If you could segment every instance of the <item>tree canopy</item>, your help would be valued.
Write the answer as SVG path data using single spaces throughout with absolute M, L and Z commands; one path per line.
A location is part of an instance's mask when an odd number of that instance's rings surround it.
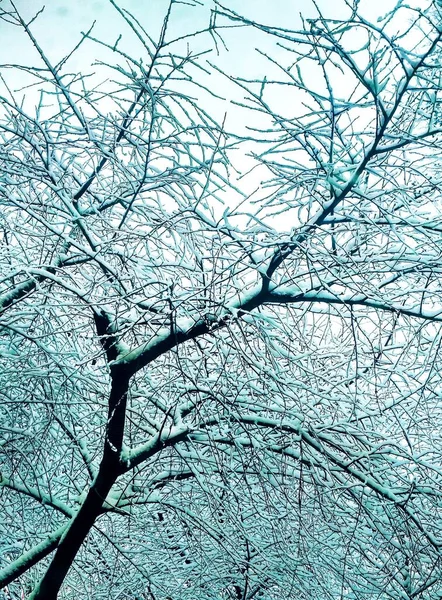
M 376 20 L 369 19 L 364 1 L 343 0 L 339 10 L 313 3 L 314 15 L 283 26 L 259 21 L 248 2 L 236 11 L 234 3 L 169 1 L 159 30 L 150 30 L 147 2 L 144 21 L 113 0 L 108 5 L 120 16 L 122 36 L 115 40 L 96 38 L 93 27 L 82 33 L 73 51 L 53 61 L 34 32 L 44 13 L 30 17 L 10 0 L 0 6 L 1 27 L 20 31 L 33 45 L 28 64 L 1 64 L 0 157 L 0 585 L 5 599 L 91 598 L 168 600 L 401 599 L 434 600 L 442 595 L 442 402 L 441 368 L 442 320 L 441 86 L 441 8 L 437 2 L 398 3 Z M 182 12 L 207 11 L 204 28 L 175 33 L 174 23 Z M 83 47 L 100 54 L 93 71 L 70 72 L 70 61 Z M 256 49 L 255 73 L 244 73 L 236 56 L 238 39 Z M 138 44 L 136 54 L 124 45 L 129 36 Z

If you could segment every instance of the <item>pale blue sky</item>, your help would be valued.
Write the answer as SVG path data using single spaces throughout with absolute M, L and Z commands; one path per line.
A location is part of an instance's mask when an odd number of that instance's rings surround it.
M 123 35 L 119 46 L 136 59 L 145 56 L 145 50 L 108 0 L 46 0 L 44 11 L 32 25 L 33 33 L 54 65 L 74 47 L 81 37 L 81 31 L 87 31 L 95 19 L 96 25 L 93 34 L 102 40 L 114 45 L 119 35 Z M 269 73 L 269 64 L 256 53 L 256 46 L 275 57 L 278 51 L 273 40 L 250 28 L 224 32 L 224 36 L 229 49 L 228 53 L 221 48 L 219 57 L 213 51 L 208 58 L 227 72 L 250 78 L 259 77 Z M 266 24 L 296 29 L 301 27 L 300 13 L 306 18 L 315 17 L 314 0 L 224 0 L 224 4 L 247 17 Z M 31 64 L 35 66 L 42 66 L 37 53 L 24 33 L 17 28 L 0 21 L 0 64 L 10 63 Z M 206 27 L 209 22 L 210 9 L 214 6 L 212 0 L 203 0 L 196 9 L 186 5 L 175 5 L 171 22 L 170 34 L 181 35 Z M 133 12 L 150 34 L 157 40 L 169 0 L 119 0 L 119 6 Z M 69 62 L 64 72 L 90 72 L 98 68 L 90 66 L 97 58 L 111 62 L 122 59 L 105 52 L 88 40 Z M 226 110 L 228 129 L 241 132 L 244 125 L 244 112 L 228 102 L 217 101 L 202 95 L 200 101 L 212 116 L 221 121 Z M 375 21 L 396 4 L 396 0 L 360 0 L 360 8 L 366 16 Z M 241 99 L 244 94 L 232 86 L 221 76 L 215 74 L 204 79 L 204 83 L 214 91 L 227 97 Z M 344 0 L 317 0 L 318 4 L 328 17 L 343 18 L 349 13 Z M 15 5 L 26 19 L 31 18 L 42 6 L 42 0 L 15 0 Z M 29 81 L 24 73 L 10 69 L 3 72 L 12 88 L 16 89 L 23 86 Z M 191 38 L 190 43 L 193 51 L 214 47 L 209 35 L 204 38 Z M 279 104 L 286 102 L 291 111 L 295 101 L 293 89 L 286 99 L 282 96 L 272 99 Z M 28 101 L 35 105 L 39 98 L 38 86 L 26 91 Z M 0 6 L 6 10 L 10 0 L 0 0 Z M 109 73 L 97 74 L 98 81 L 102 81 Z M 311 72 L 309 84 L 314 85 L 315 74 Z M 247 114 L 248 123 L 255 116 Z
M 33 30 L 50 58 L 55 63 L 74 46 L 80 36 L 80 32 L 88 29 L 93 21 L 97 21 L 94 31 L 95 36 L 113 43 L 121 32 L 123 36 L 121 44 L 136 56 L 141 56 L 142 49 L 108 0 L 76 0 L 72 3 L 65 0 L 46 0 L 44 12 L 33 25 Z M 313 0 L 224 0 L 227 6 L 256 20 L 268 24 L 292 28 L 300 27 L 299 13 L 308 18 L 315 15 Z M 230 52 L 220 57 L 224 67 L 229 66 L 237 71 L 250 69 L 252 64 L 256 62 L 255 45 L 263 44 L 255 30 L 241 30 L 240 34 L 226 34 Z M 0 48 L 0 64 L 15 62 L 26 62 L 34 52 L 28 40 L 14 28 L 0 21 L 0 34 L 2 41 Z M 120 0 L 119 5 L 132 11 L 152 35 L 157 37 L 169 0 Z M 209 11 L 213 4 L 211 0 L 204 0 L 201 7 L 193 8 L 183 5 L 174 8 L 171 31 L 181 34 L 207 26 Z M 368 16 L 375 19 L 394 5 L 395 0 L 361 0 L 361 7 Z M 99 51 L 90 44 L 85 46 L 70 63 L 70 69 L 75 70 L 87 68 Z M 339 18 L 346 14 L 343 0 L 320 0 L 318 3 L 328 16 Z M 28 19 L 44 4 L 38 0 L 16 0 L 15 5 Z M 3 0 L 1 7 L 7 8 L 10 0 Z M 203 47 L 203 40 L 196 47 Z
M 119 46 L 135 58 L 141 58 L 145 52 L 141 45 L 108 0 L 46 0 L 44 13 L 31 25 L 35 36 L 54 65 L 71 50 L 81 37 L 81 31 L 86 31 L 96 19 L 93 35 L 113 45 L 121 32 L 122 36 Z M 219 57 L 213 51 L 208 58 L 227 72 L 246 77 L 260 77 L 268 73 L 269 65 L 255 51 L 256 46 L 274 56 L 276 52 L 274 41 L 261 35 L 254 29 L 242 29 L 224 33 L 229 52 L 222 50 Z M 300 12 L 306 18 L 315 16 L 314 0 L 225 0 L 225 4 L 236 11 L 263 23 L 296 29 L 301 27 Z M 13 63 L 41 65 L 35 49 L 25 35 L 16 28 L 0 21 L 0 64 Z M 170 0 L 120 0 L 118 5 L 134 13 L 146 29 L 154 38 L 158 38 L 161 24 Z M 170 34 L 182 35 L 196 29 L 204 28 L 208 23 L 212 0 L 203 0 L 196 9 L 186 5 L 174 5 Z M 115 62 L 115 57 L 105 53 L 88 40 L 69 62 L 64 72 L 92 72 L 91 64 L 97 59 Z M 375 20 L 393 6 L 396 0 L 361 0 L 360 7 L 371 18 Z M 344 0 L 318 0 L 319 5 L 329 17 L 342 18 L 348 13 Z M 223 96 L 239 92 L 226 84 L 226 80 L 219 76 L 213 75 L 203 83 Z M 36 13 L 43 4 L 42 0 L 15 0 L 16 7 L 28 19 Z M 4 72 L 11 87 L 17 89 L 29 82 L 25 74 L 8 70 Z M 208 37 L 189 40 L 193 51 L 202 50 L 213 46 L 212 40 Z M 221 118 L 226 109 L 225 103 L 214 102 L 210 108 L 217 118 Z M 228 105 L 229 119 L 241 119 L 233 107 Z M 6 10 L 10 0 L 3 0 L 0 4 Z M 27 98 L 38 95 L 31 90 L 27 90 Z
M 136 59 L 143 56 L 148 63 L 145 49 L 108 0 L 46 0 L 45 11 L 32 26 L 33 33 L 54 65 L 74 47 L 81 37 L 81 31 L 88 30 L 93 21 L 97 21 L 94 36 L 113 45 L 120 34 L 124 35 L 119 46 Z M 274 39 L 260 34 L 255 28 L 226 31 L 224 37 L 230 51 L 221 50 L 219 57 L 214 50 L 208 58 L 227 72 L 249 78 L 272 77 L 271 64 L 256 53 L 256 47 L 266 51 L 273 57 L 278 56 L 278 49 Z M 246 126 L 267 128 L 269 119 L 259 113 L 242 110 L 228 101 L 233 98 L 243 101 L 245 93 L 216 73 L 209 76 L 199 74 L 206 86 L 225 97 L 226 101 L 218 100 L 193 88 L 191 92 L 206 111 L 220 123 L 227 112 L 226 129 L 242 135 L 250 133 Z M 314 0 L 223 0 L 226 5 L 247 17 L 263 23 L 293 29 L 301 28 L 300 11 L 305 18 L 315 17 Z M 15 63 L 42 66 L 37 53 L 24 33 L 12 26 L 0 21 L 0 64 Z M 102 82 L 111 73 L 90 65 L 99 58 L 113 64 L 117 60 L 127 68 L 122 59 L 109 51 L 104 52 L 94 43 L 87 41 L 68 64 L 65 72 L 98 72 L 95 79 L 88 79 L 88 84 Z M 169 0 L 120 0 L 118 5 L 133 12 L 154 39 L 158 39 L 163 18 L 169 4 Z M 205 0 L 195 9 L 185 5 L 175 6 L 169 35 L 182 35 L 208 26 L 212 0 Z M 304 111 L 304 96 L 294 88 L 274 87 L 269 91 L 271 108 L 291 115 Z M 375 21 L 396 4 L 396 0 L 360 0 L 360 8 L 364 15 Z M 327 16 L 342 20 L 348 13 L 344 0 L 317 0 Z M 41 7 L 40 0 L 15 0 L 15 4 L 24 17 L 30 18 Z M 11 87 L 16 89 L 24 86 L 29 80 L 23 72 L 2 69 Z M 258 168 L 240 184 L 243 191 L 250 194 L 261 185 L 262 177 Z M 238 153 L 233 164 L 243 172 L 247 171 L 253 162 L 247 157 L 247 145 Z M 354 86 L 354 82 L 348 82 L 342 73 L 336 73 L 336 98 L 347 96 L 347 85 Z M 306 74 L 308 87 L 324 86 L 321 69 L 316 74 L 314 64 Z M 205 38 L 192 38 L 190 42 L 193 52 L 214 47 L 208 34 Z M 27 101 L 26 108 L 32 113 L 39 99 L 39 85 L 26 91 Z M 114 105 L 105 99 L 100 107 L 102 113 L 113 111 Z M 10 0 L 0 0 L 0 6 L 5 9 Z M 190 91 L 182 86 L 183 93 Z M 285 53 L 284 63 L 289 62 Z M 420 0 L 408 0 L 416 3 Z

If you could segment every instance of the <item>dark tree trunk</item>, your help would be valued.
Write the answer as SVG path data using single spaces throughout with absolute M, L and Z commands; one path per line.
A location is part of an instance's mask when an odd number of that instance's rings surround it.
M 29 600 L 56 600 L 61 586 L 79 550 L 98 517 L 102 512 L 103 504 L 108 494 L 121 472 L 120 455 L 122 445 L 129 378 L 121 371 L 113 374 L 113 379 L 109 402 L 108 417 L 105 436 L 103 457 L 100 466 L 98 474 L 77 514 L 73 517 L 66 532 L 61 538 L 53 558 L 46 572 L 29 597 Z
M 67 531 L 60 541 L 52 561 L 43 577 L 30 596 L 28 600 L 56 600 L 60 588 L 80 548 L 102 510 L 103 503 L 119 473 L 103 460 L 97 477 L 78 513 L 73 518 Z

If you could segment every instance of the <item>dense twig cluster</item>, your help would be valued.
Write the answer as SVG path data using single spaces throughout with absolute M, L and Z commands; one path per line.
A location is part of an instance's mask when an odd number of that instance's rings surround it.
M 439 515 L 442 493 L 440 356 L 442 311 L 440 278 L 442 221 L 438 161 L 441 153 L 440 20 L 437 5 L 415 8 L 401 4 L 377 23 L 368 22 L 358 2 L 342 2 L 348 14 L 339 20 L 321 13 L 294 29 L 264 25 L 215 2 L 207 29 L 172 39 L 168 32 L 178 0 L 171 0 L 160 33 L 153 39 L 135 16 L 109 0 L 143 47 L 144 60 L 131 58 L 120 43 L 97 40 L 89 29 L 78 44 L 96 43 L 112 57 L 100 67 L 114 74 L 103 86 L 65 71 L 72 54 L 53 65 L 14 3 L 0 13 L 2 21 L 25 32 L 35 48 L 39 66 L 14 65 L 37 83 L 40 99 L 35 112 L 8 87 L 5 70 L 0 127 L 0 495 L 0 587 L 9 598 L 55 599 L 62 585 L 62 598 L 299 599 L 439 598 L 441 591 L 442 522 Z M 228 74 L 206 52 L 192 53 L 191 42 L 207 35 L 220 53 L 228 37 L 251 30 L 254 42 L 274 40 L 274 54 L 261 52 L 267 76 L 244 78 Z M 203 106 L 209 72 L 224 77 L 250 134 L 228 131 L 228 118 L 219 124 Z M 241 191 L 241 161 L 262 183 L 252 196 Z

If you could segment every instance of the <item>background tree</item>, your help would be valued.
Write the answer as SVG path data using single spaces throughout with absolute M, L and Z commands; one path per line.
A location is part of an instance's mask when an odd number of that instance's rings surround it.
M 33 26 L 12 3 L 2 10 L 3 23 L 23 29 L 35 48 L 39 66 L 14 65 L 39 86 L 40 98 L 36 111 L 3 81 L 0 162 L 1 241 L 0 245 L 1 477 L 1 583 L 7 597 L 64 598 L 336 598 L 438 598 L 440 594 L 441 523 L 440 356 L 441 333 L 440 238 L 440 16 L 436 5 L 413 7 L 400 4 L 377 23 L 367 21 L 362 3 L 343 3 L 347 12 L 340 21 L 320 11 L 297 30 L 266 25 L 215 3 L 206 30 L 174 38 L 168 36 L 175 9 L 192 8 L 171 0 L 161 30 L 151 37 L 139 20 L 110 0 L 143 49 L 143 60 L 135 60 L 118 42 L 98 41 L 89 29 L 80 42 L 98 44 L 111 55 L 100 67 L 111 74 L 105 84 L 66 71 L 71 54 L 54 64 L 34 36 Z M 224 73 L 217 59 L 195 50 L 204 36 L 217 47 L 249 30 L 261 51 L 263 77 Z M 203 102 L 214 70 L 224 77 L 249 133 L 229 131 L 229 120 L 217 123 Z M 261 182 L 254 194 L 245 193 L 241 168 Z

